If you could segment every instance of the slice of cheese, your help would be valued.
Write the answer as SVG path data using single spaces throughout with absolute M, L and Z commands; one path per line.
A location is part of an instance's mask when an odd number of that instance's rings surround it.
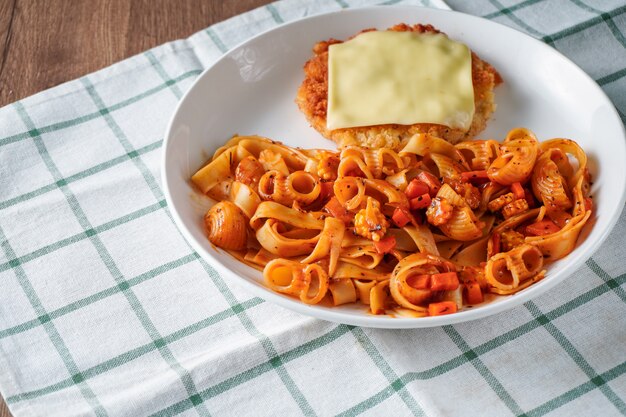
M 327 127 L 333 129 L 384 124 L 403 124 L 430 123 L 468 130 L 472 122 L 474 111 L 474 94 L 471 67 L 471 52 L 466 45 L 451 40 L 442 34 L 422 34 L 409 32 L 373 31 L 364 33 L 344 43 L 331 45 L 329 49 L 329 73 Z

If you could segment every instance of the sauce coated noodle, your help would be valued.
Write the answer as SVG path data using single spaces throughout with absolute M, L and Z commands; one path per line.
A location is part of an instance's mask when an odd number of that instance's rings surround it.
M 209 163 L 192 176 L 192 182 L 206 195 L 220 201 L 204 216 L 209 239 L 244 262 L 263 271 L 264 282 L 272 290 L 295 297 L 308 304 L 324 303 L 334 305 L 358 302 L 369 307 L 371 313 L 413 317 L 454 313 L 465 306 L 483 303 L 487 294 L 508 295 L 519 291 L 544 278 L 546 262 L 562 258 L 574 249 L 580 231 L 592 214 L 586 154 L 570 139 L 552 139 L 540 143 L 529 129 L 518 128 L 511 131 L 502 143 L 492 140 L 465 141 L 455 145 L 426 134 L 417 134 L 400 150 L 347 147 L 339 151 L 295 149 L 259 136 L 235 136 L 217 151 Z

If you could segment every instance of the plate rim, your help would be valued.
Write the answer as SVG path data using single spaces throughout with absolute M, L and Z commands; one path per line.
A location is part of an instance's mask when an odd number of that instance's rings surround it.
M 555 279 L 542 280 L 521 293 L 513 294 L 505 302 L 487 304 L 471 310 L 463 310 L 454 314 L 441 316 L 414 318 L 393 318 L 386 316 L 378 316 L 365 313 L 361 316 L 339 310 L 332 311 L 305 304 L 298 300 L 275 292 L 268 288 L 253 283 L 228 268 L 200 244 L 188 230 L 178 212 L 171 194 L 168 179 L 168 150 L 171 144 L 174 124 L 181 109 L 196 85 L 202 81 L 210 70 L 243 46 L 270 33 L 308 20 L 323 19 L 331 15 L 336 15 L 369 12 L 383 9 L 406 10 L 417 10 L 427 8 L 429 12 L 459 15 L 463 18 L 498 26 L 502 29 L 523 37 L 532 42 L 536 47 L 548 50 L 551 54 L 555 54 L 581 76 L 591 82 L 594 89 L 609 106 L 611 113 L 618 120 L 622 139 L 622 159 L 626 162 L 626 129 L 612 101 L 592 77 L 569 58 L 556 49 L 533 37 L 512 27 L 490 20 L 458 11 L 410 5 L 376 5 L 344 9 L 305 16 L 270 28 L 235 45 L 209 66 L 197 77 L 178 102 L 168 122 L 162 147 L 161 164 L 161 177 L 164 196 L 177 228 L 189 245 L 223 277 L 227 277 L 245 285 L 254 295 L 295 312 L 311 317 L 337 323 L 373 328 L 400 329 L 437 327 L 471 321 L 494 315 L 514 308 L 547 292 L 569 277 L 589 259 L 580 255 L 566 265 Z M 586 252 L 591 257 L 607 239 L 617 223 L 626 203 L 626 179 L 624 185 L 617 209 L 613 213 L 606 226 L 595 241 L 590 244 Z

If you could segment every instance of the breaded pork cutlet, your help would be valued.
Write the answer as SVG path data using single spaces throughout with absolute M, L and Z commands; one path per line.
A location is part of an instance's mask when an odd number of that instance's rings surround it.
M 344 42 L 336 39 L 330 39 L 316 44 L 313 49 L 314 55 L 304 66 L 305 78 L 298 91 L 296 102 L 312 126 L 324 136 L 336 142 L 341 146 L 357 145 L 374 148 L 384 147 L 397 148 L 417 133 L 428 133 L 454 143 L 472 138 L 486 127 L 487 122 L 495 107 L 493 89 L 503 81 L 497 71 L 489 64 L 472 52 L 472 78 L 474 90 L 475 112 L 469 131 L 453 129 L 443 125 L 423 123 L 408 125 L 390 124 L 327 130 L 328 82 L 328 49 L 330 45 Z M 399 24 L 387 29 L 391 31 L 425 33 L 441 33 L 431 25 L 413 25 Z M 375 30 L 370 28 L 359 33 Z

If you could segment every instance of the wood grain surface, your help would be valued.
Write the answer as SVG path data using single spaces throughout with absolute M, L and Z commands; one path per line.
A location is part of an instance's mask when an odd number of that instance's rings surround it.
M 0 107 L 43 90 L 84 75 L 168 41 L 186 37 L 212 24 L 270 2 L 266 0 L 74 0 L 0 0 Z
M 268 0 L 37 0 L 0 0 L 0 107 L 43 90 L 84 75 L 163 43 L 188 36 L 212 24 L 268 3 Z M 0 417 L 12 417 L 4 401 L 0 394 Z

